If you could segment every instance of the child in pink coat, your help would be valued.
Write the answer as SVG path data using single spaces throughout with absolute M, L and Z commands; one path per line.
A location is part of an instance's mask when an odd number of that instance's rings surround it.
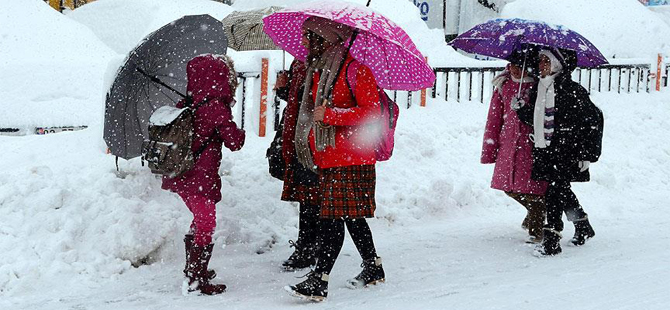
M 532 162 L 532 143 L 528 135 L 533 132 L 531 127 L 520 121 L 512 106 L 522 100 L 528 102 L 531 88 L 536 86 L 537 81 L 523 72 L 523 58 L 519 63 L 510 63 L 504 72 L 498 76 L 493 81 L 495 88 L 491 101 L 486 126 L 481 157 L 481 163 L 486 164 L 495 163 L 491 187 L 495 189 L 501 190 L 527 208 L 527 215 L 522 225 L 530 234 L 528 242 L 537 243 L 542 240 L 542 228 L 545 217 L 544 195 L 547 188 L 547 182 L 531 180 Z
M 234 95 L 237 82 L 232 62 L 227 56 L 209 55 L 197 56 L 187 63 L 187 74 L 188 78 L 187 91 L 192 98 L 195 105 L 203 103 L 196 110 L 194 124 L 194 140 L 191 147 L 194 152 L 205 145 L 204 150 L 197 159 L 193 168 L 179 177 L 173 178 L 163 177 L 162 188 L 177 193 L 183 200 L 194 217 L 190 227 L 190 232 L 185 236 L 186 260 L 185 274 L 188 279 L 188 291 L 198 291 L 203 294 L 212 295 L 221 293 L 226 289 L 225 285 L 213 284 L 209 281 L 215 277 L 215 273 L 207 268 L 213 250 L 212 237 L 216 224 L 216 203 L 221 200 L 221 179 L 218 172 L 221 162 L 223 144 L 233 152 L 241 149 L 245 140 L 245 132 L 237 127 L 232 118 L 231 107 L 234 103 Z M 180 109 L 185 105 L 183 101 L 176 106 Z

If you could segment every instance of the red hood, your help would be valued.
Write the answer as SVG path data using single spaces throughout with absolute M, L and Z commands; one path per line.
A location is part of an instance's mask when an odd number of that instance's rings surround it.
M 193 98 L 196 103 L 206 99 L 220 98 L 224 103 L 230 103 L 233 97 L 231 93 L 230 86 L 228 82 L 229 69 L 224 61 L 211 55 L 198 56 L 189 61 L 187 65 L 187 74 L 188 80 L 187 91 Z

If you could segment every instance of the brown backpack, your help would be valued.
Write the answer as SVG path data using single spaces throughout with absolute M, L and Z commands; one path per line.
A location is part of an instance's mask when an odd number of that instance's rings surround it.
M 156 110 L 151 116 L 148 130 L 149 134 L 149 138 L 144 140 L 142 150 L 142 159 L 147 162 L 149 167 L 153 173 L 173 178 L 178 177 L 193 168 L 197 159 L 206 148 L 212 140 L 211 136 L 195 153 L 191 149 L 194 133 L 194 126 L 195 112 L 197 108 L 209 100 L 206 100 L 194 107 L 186 107 L 181 109 L 169 106 L 164 106 Z

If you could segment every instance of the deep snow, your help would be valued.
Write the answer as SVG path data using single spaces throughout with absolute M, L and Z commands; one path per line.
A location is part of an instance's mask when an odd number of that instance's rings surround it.
M 264 155 L 271 137 L 259 138 L 250 133 L 243 151 L 222 155 L 223 201 L 218 204 L 213 266 L 231 290 L 220 297 L 181 296 L 179 288 L 183 259 L 182 238 L 191 216 L 176 195 L 160 190 L 160 181 L 136 160 L 121 161 L 117 172 L 113 157 L 106 154 L 102 134 L 104 92 L 125 52 L 133 47 L 132 38 L 139 38 L 180 15 L 207 12 L 224 16 L 231 8 L 204 0 L 101 0 L 63 16 L 46 7 L 41 0 L 26 0 L 19 4 L 8 2 L 0 17 L 14 27 L 0 27 L 2 46 L 12 46 L 0 50 L 0 93 L 3 99 L 0 126 L 63 125 L 79 120 L 91 126 L 83 131 L 43 136 L 0 137 L 0 309 L 243 309 L 294 308 L 298 303 L 280 288 L 298 282 L 304 273 L 280 273 L 278 264 L 290 254 L 287 241 L 296 237 L 297 206 L 279 201 L 282 184 L 269 176 Z M 359 258 L 349 239 L 332 275 L 330 300 L 314 307 L 329 309 L 518 309 L 664 309 L 670 300 L 666 292 L 670 289 L 668 204 L 670 164 L 670 147 L 663 142 L 670 132 L 670 94 L 666 92 L 647 94 L 593 94 L 593 99 L 605 112 L 605 140 L 602 160 L 592 165 L 592 182 L 573 186 L 591 219 L 598 235 L 583 248 L 565 247 L 562 256 L 540 260 L 530 255 L 533 249 L 523 243 L 525 233 L 520 227 L 524 209 L 502 193 L 489 188 L 492 166 L 479 164 L 479 154 L 488 104 L 447 102 L 431 98 L 426 108 L 401 109 L 394 158 L 378 165 L 377 219 L 371 220 L 376 243 L 388 275 L 388 284 L 355 292 L 344 288 L 344 280 L 359 271 Z M 396 21 L 408 30 L 417 44 L 436 45 L 421 51 L 437 62 L 457 64 L 470 63 L 445 47 L 429 43 L 441 34 L 426 33 L 404 12 L 412 9 L 406 0 L 393 0 L 378 10 L 406 21 Z M 259 57 L 270 55 L 275 64 L 280 52 L 232 53 L 240 70 L 253 70 Z M 619 48 L 616 39 L 603 41 L 602 49 Z M 572 234 L 571 224 L 566 227 L 564 245 Z M 585 31 L 598 28 L 583 20 Z M 132 21 L 131 27 L 110 31 Z M 257 99 L 250 96 L 251 112 Z

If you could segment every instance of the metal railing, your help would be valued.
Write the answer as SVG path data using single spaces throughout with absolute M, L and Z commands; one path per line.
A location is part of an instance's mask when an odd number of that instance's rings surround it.
M 246 105 L 248 89 L 247 82 L 248 79 L 260 79 L 260 72 L 254 71 L 250 71 L 248 72 L 238 72 L 238 80 L 239 84 L 238 89 L 241 89 L 241 96 L 239 97 L 239 102 L 241 105 L 241 117 L 240 124 L 241 130 L 245 128 Z M 281 117 L 281 101 L 274 91 L 272 95 L 273 99 L 271 102 L 273 114 L 273 125 L 272 127 L 276 132 L 279 128 Z M 407 109 L 411 108 L 413 97 L 413 92 L 401 91 L 390 91 L 389 94 L 394 101 L 400 105 L 399 98 L 399 94 L 405 94 L 404 98 L 406 98 L 404 103 Z M 268 88 L 272 90 L 272 87 Z
M 571 76 L 590 92 L 609 92 L 616 91 L 617 93 L 648 92 L 653 88 L 654 76 L 649 64 L 609 64 L 594 68 L 577 68 Z M 497 65 L 488 67 L 438 67 L 433 69 L 438 78 L 432 88 L 431 96 L 435 99 L 438 95 L 438 88 L 444 90 L 443 96 L 447 101 L 455 97 L 457 103 L 464 99 L 471 101 L 475 98 L 482 102 L 492 93 L 493 89 L 491 82 L 494 76 L 502 72 L 505 68 Z M 663 87 L 668 87 L 668 66 L 666 66 L 665 75 L 661 77 Z
M 573 72 L 573 79 L 580 82 L 588 90 L 592 92 L 610 92 L 614 90 L 618 93 L 648 92 L 655 87 L 652 73 L 649 64 L 613 64 L 590 69 L 578 69 Z M 493 87 L 490 82 L 495 75 L 503 71 L 504 67 L 496 66 L 489 67 L 438 67 L 433 69 L 438 77 L 432 88 L 431 97 L 435 99 L 438 95 L 438 86 L 445 91 L 442 96 L 448 101 L 454 97 L 458 103 L 466 97 L 469 102 L 474 98 L 483 103 L 493 91 Z M 237 96 L 240 106 L 241 113 L 240 126 L 244 130 L 248 97 L 247 79 L 260 79 L 260 72 L 252 71 L 250 72 L 238 72 L 238 80 L 240 84 L 241 96 Z M 0 128 L 0 135 L 10 135 L 43 134 L 63 131 L 65 130 L 39 130 L 44 127 L 18 128 Z M 410 109 L 416 92 L 397 91 L 388 91 L 391 98 L 400 105 Z M 273 130 L 278 130 L 281 115 L 281 101 L 273 93 L 272 108 L 274 116 Z M 666 65 L 661 81 L 661 87 L 669 87 L 670 66 Z M 85 128 L 85 126 L 66 126 L 58 128 L 72 128 L 76 130 Z

